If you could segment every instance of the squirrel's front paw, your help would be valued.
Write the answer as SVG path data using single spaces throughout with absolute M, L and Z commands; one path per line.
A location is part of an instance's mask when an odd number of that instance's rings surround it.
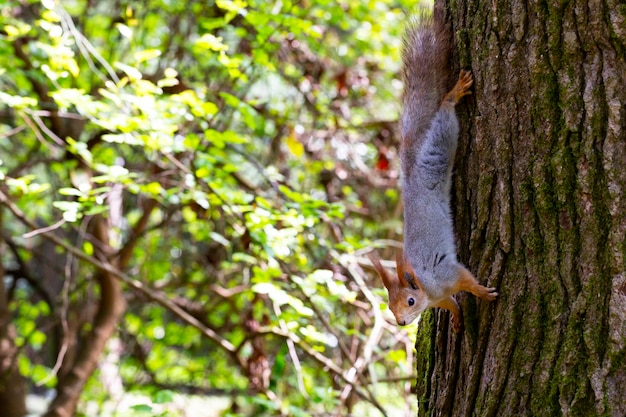
M 488 301 L 492 301 L 496 299 L 496 298 L 499 294 L 496 292 L 496 288 L 490 287 L 491 288 L 483 287 L 482 286 L 481 291 L 478 295 L 480 298 Z

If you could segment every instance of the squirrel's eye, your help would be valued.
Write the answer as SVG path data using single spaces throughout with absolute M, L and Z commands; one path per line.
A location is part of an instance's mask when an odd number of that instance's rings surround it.
M 408 304 L 409 306 L 413 306 L 415 303 L 415 301 L 413 297 L 409 297 L 408 300 Z

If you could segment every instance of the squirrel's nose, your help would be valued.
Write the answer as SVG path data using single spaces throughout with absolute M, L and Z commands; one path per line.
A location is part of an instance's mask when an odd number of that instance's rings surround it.
M 398 323 L 400 326 L 404 326 L 405 325 L 405 321 L 403 320 L 399 320 Z

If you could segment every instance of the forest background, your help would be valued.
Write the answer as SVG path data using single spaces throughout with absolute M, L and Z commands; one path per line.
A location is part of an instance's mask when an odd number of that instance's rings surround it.
M 0 253 L 0 357 L 3 417 L 21 416 L 28 410 L 50 416 L 92 415 L 142 416 L 147 415 L 415 415 L 414 327 L 397 328 L 385 305 L 386 295 L 365 258 L 374 247 L 388 260 L 401 239 L 396 123 L 401 89 L 398 76 L 402 30 L 410 15 L 423 6 L 407 0 L 283 1 L 245 0 L 187 1 L 4 1 L 0 1 Z

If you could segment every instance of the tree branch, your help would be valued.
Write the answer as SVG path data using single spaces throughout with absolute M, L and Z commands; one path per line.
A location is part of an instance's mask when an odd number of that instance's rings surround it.
M 111 265 L 108 261 L 101 261 L 92 256 L 88 255 L 76 248 L 63 241 L 62 239 L 51 233 L 43 233 L 41 236 L 45 238 L 81 259 L 101 269 L 110 273 L 129 286 L 142 294 L 151 300 L 156 302 L 173 313 L 182 320 L 195 328 L 231 355 L 231 356 L 240 366 L 244 366 L 243 360 L 235 354 L 236 350 L 234 345 L 229 341 L 223 338 L 211 329 L 205 326 L 170 300 L 161 292 L 155 291 L 147 287 L 140 281 L 131 278 Z M 6 206 L 18 220 L 28 227 L 33 230 L 37 229 L 36 225 L 25 216 L 23 212 L 12 202 L 7 197 L 0 189 L 0 203 Z

